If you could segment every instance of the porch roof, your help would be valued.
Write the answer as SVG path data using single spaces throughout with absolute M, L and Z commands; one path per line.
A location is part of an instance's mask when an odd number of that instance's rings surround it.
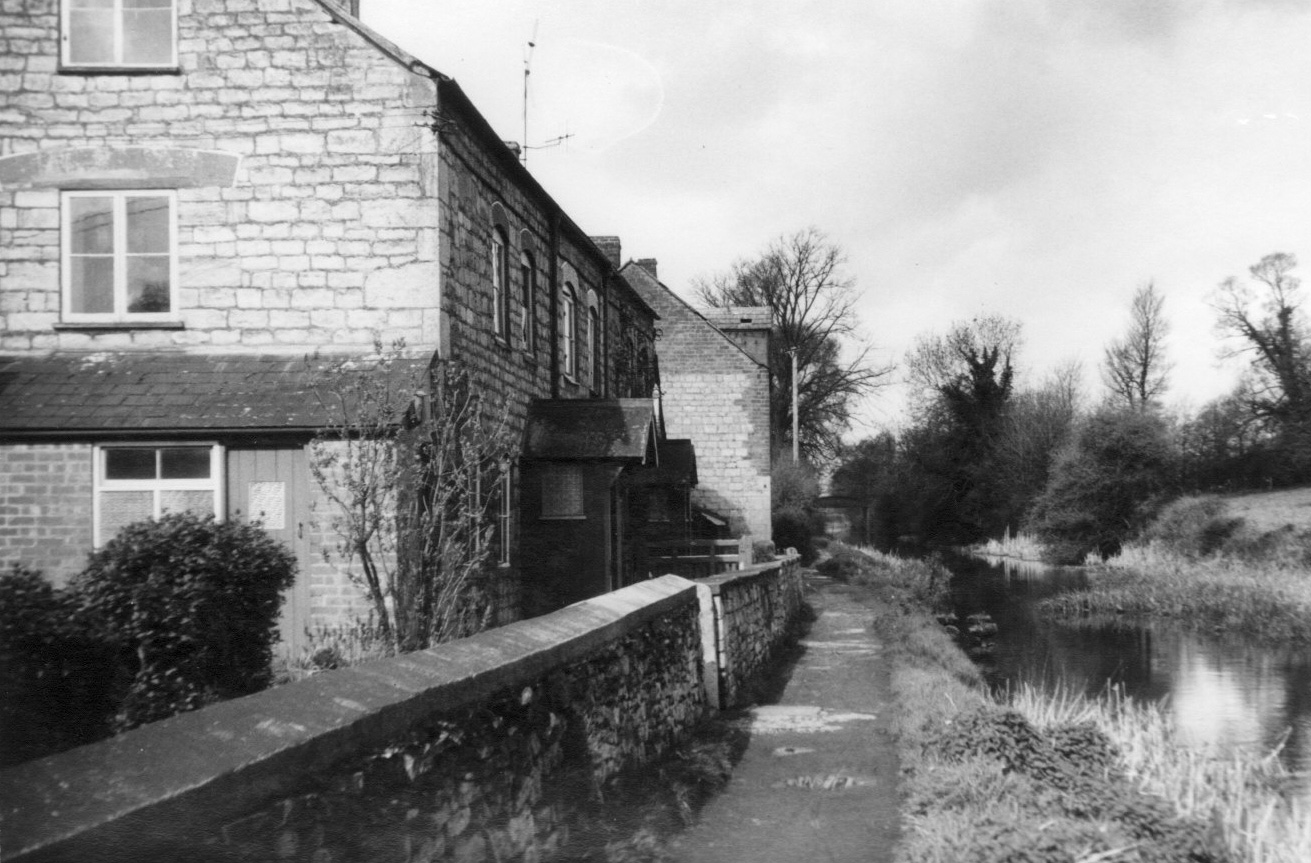
M 38 356 L 0 356 L 0 436 L 90 432 L 121 433 L 235 431 L 314 431 L 340 419 L 321 403 L 315 392 L 315 381 L 338 357 L 309 358 L 295 355 L 201 354 L 166 352 L 59 352 Z M 402 363 L 415 371 L 426 367 L 428 361 L 416 358 Z M 365 360 L 360 370 L 369 370 Z
M 561 400 L 537 400 L 530 404 L 525 435 L 524 455 L 529 458 L 548 460 L 621 460 L 653 465 L 660 463 L 656 445 L 655 404 L 651 399 Z

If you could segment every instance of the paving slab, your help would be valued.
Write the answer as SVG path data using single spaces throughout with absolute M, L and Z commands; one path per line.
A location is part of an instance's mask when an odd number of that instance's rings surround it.
M 809 572 L 807 597 L 816 615 L 778 701 L 739 712 L 733 719 L 749 731 L 749 742 L 727 788 L 705 806 L 696 825 L 671 842 L 671 856 L 680 863 L 792 863 L 796 861 L 881 863 L 890 860 L 899 833 L 898 760 L 889 728 L 890 698 L 889 670 L 881 641 L 870 628 L 869 592 Z

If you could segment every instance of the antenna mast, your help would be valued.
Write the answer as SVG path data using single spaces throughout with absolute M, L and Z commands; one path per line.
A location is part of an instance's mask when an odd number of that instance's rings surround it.
M 526 44 L 524 55 L 523 94 L 522 119 L 523 133 L 522 159 L 526 164 L 528 156 L 528 114 L 529 80 L 531 72 L 531 60 L 537 37 L 539 20 L 535 20 L 531 39 Z

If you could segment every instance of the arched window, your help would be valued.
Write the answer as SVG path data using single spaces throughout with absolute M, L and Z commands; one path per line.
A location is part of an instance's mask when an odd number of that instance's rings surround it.
M 599 310 L 599 300 L 595 290 L 588 290 L 587 295 L 586 343 L 587 349 L 587 375 L 591 390 L 598 393 L 603 389 L 604 379 L 604 367 L 602 359 L 602 333 Z
M 533 351 L 535 347 L 535 298 L 537 289 L 536 278 L 536 269 L 533 257 L 528 251 L 520 251 L 520 282 L 522 310 L 519 335 L 521 345 L 525 351 Z
M 562 372 L 571 377 L 575 376 L 577 369 L 576 332 L 577 322 L 576 299 L 576 290 L 571 282 L 565 281 L 560 302 L 560 359 Z
M 500 337 L 508 341 L 509 331 L 508 243 L 504 230 L 498 226 L 493 228 L 491 240 L 491 269 L 492 275 L 494 332 Z
M 601 330 L 597 305 L 589 305 L 588 314 L 588 341 L 590 362 L 591 388 L 594 392 L 601 392 L 603 384 L 603 368 L 601 346 Z

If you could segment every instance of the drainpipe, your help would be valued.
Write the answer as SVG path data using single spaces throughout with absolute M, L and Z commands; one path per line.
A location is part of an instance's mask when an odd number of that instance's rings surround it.
M 549 269 L 550 313 L 550 359 L 549 366 L 551 399 L 560 399 L 559 338 L 559 294 L 560 214 L 558 210 L 551 214 L 550 231 L 550 265 Z

